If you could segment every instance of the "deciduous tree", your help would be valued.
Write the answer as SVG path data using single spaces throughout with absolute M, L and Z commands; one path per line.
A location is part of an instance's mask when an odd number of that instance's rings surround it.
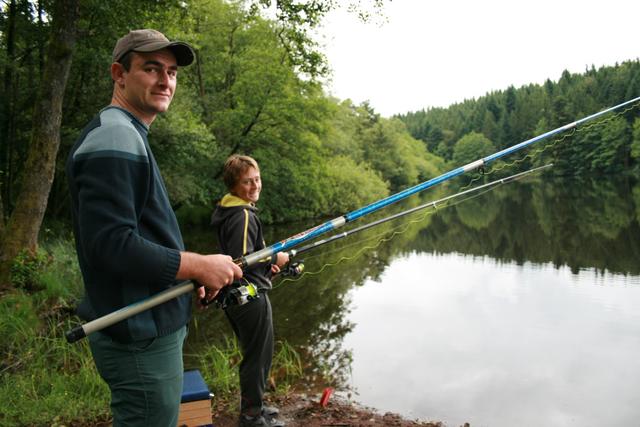
M 16 205 L 0 240 L 0 288 L 10 287 L 10 263 L 21 250 L 35 251 L 39 230 L 45 211 L 54 173 L 56 157 L 60 140 L 59 132 L 62 113 L 62 102 L 71 63 L 72 54 L 75 42 L 79 5 L 79 0 L 56 0 L 53 5 L 51 20 L 51 33 L 47 49 L 46 59 L 37 99 L 28 156 L 25 167 L 26 172 Z

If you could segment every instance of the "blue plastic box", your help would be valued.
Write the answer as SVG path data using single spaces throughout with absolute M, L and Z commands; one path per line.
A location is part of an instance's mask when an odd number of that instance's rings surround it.
M 184 371 L 183 387 L 178 425 L 180 427 L 192 427 L 213 426 L 211 412 L 211 399 L 212 395 L 198 370 Z

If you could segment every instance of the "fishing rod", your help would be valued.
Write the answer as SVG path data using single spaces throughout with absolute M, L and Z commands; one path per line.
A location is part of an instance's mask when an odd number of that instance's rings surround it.
M 156 295 L 140 301 L 97 319 L 76 327 L 66 333 L 66 338 L 68 342 L 72 343 L 96 331 L 112 325 L 120 321 L 193 290 L 196 286 L 190 281 L 186 281 Z M 553 166 L 548 164 L 478 186 L 466 190 L 410 209 L 378 220 L 339 234 L 334 235 L 326 239 L 320 240 L 304 246 L 298 249 L 293 249 L 288 253 L 291 258 L 318 247 L 381 224 L 413 213 L 429 207 L 435 208 L 440 204 L 452 199 L 487 188 L 517 180 L 529 174 Z M 223 308 L 233 303 L 241 305 L 255 297 L 254 289 L 244 287 L 229 289 L 229 294 L 224 297 L 230 301 L 220 301 L 219 306 Z M 300 274 L 305 266 L 301 263 L 292 263 L 283 271 L 283 275 L 296 276 Z
M 388 216 L 341 233 L 335 234 L 325 239 L 319 240 L 301 247 L 297 249 L 293 249 L 288 252 L 289 257 L 293 258 L 305 252 L 365 230 L 379 225 L 414 213 L 429 208 L 437 209 L 437 206 L 453 199 L 488 188 L 508 183 L 522 178 L 532 173 L 541 171 L 545 169 L 553 166 L 553 163 L 531 169 L 503 178 L 499 179 L 441 198 L 437 200 L 428 202 L 416 207 Z M 283 274 L 293 276 L 301 274 L 303 267 L 303 263 L 292 263 Z
M 261 260 L 315 238 L 322 234 L 336 229 L 363 216 L 367 215 L 424 190 L 470 171 L 480 168 L 494 161 L 559 133 L 575 128 L 581 124 L 633 103 L 640 101 L 640 97 L 629 100 L 542 134 L 453 170 L 358 209 L 297 234 L 261 250 L 234 260 L 243 270 L 256 264 Z M 185 293 L 193 291 L 196 287 L 193 282 L 187 281 L 131 305 L 121 308 L 115 312 L 74 328 L 66 333 L 67 341 L 74 342 L 93 332 L 104 328 Z
M 637 97 L 542 134 L 453 170 L 375 202 L 295 235 L 261 250 L 247 255 L 234 261 L 243 269 L 256 264 L 260 260 L 279 252 L 285 251 L 301 243 L 314 238 L 329 231 L 336 229 L 363 216 L 370 214 L 410 196 L 465 173 L 482 167 L 494 161 L 556 134 L 575 128 L 581 124 L 606 114 L 627 105 L 640 101 L 640 97 Z
M 190 281 L 186 281 L 156 295 L 142 300 L 135 304 L 130 305 L 104 316 L 76 327 L 66 333 L 67 342 L 73 343 L 96 331 L 112 325 L 120 321 L 193 290 L 196 286 Z M 315 248 L 394 219 L 431 207 L 435 208 L 439 205 L 447 201 L 482 189 L 516 180 L 526 175 L 551 166 L 553 164 L 549 164 L 472 188 L 466 190 L 372 222 L 345 232 L 312 243 L 297 249 L 292 249 L 288 253 L 291 258 Z M 229 294 L 222 297 L 223 301 L 217 303 L 219 307 L 224 308 L 233 303 L 241 305 L 255 297 L 255 289 L 245 286 L 228 290 Z M 287 276 L 296 276 L 302 273 L 303 263 L 291 263 L 281 274 Z

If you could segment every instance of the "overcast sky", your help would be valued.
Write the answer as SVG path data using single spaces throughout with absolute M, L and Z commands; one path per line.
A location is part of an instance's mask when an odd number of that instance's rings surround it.
M 513 85 L 517 88 L 528 83 L 542 83 L 548 78 L 556 82 L 564 69 L 580 73 L 593 64 L 597 67 L 640 58 L 640 34 L 638 20 L 640 16 L 640 0 L 540 0 L 536 1 L 464 0 L 388 0 L 384 9 L 388 22 L 360 23 L 355 15 L 343 11 L 331 12 L 318 40 L 323 44 L 333 73 L 332 82 L 326 87 L 331 95 L 359 103 L 368 100 L 377 112 L 385 116 L 432 107 L 443 107 Z

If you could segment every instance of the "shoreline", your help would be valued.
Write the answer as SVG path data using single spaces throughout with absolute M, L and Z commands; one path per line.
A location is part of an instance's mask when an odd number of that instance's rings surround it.
M 397 414 L 388 412 L 383 414 L 373 408 L 369 408 L 349 399 L 340 396 L 332 395 L 325 406 L 320 405 L 321 394 L 309 394 L 293 391 L 285 394 L 269 396 L 269 405 L 274 405 L 280 409 L 279 419 L 285 422 L 287 427 L 310 427 L 347 426 L 352 427 L 371 426 L 422 427 L 447 427 L 441 421 L 431 421 L 409 420 Z M 223 401 L 216 404 L 215 399 L 212 403 L 213 422 L 216 427 L 236 427 L 238 422 L 237 408 Z M 471 427 L 466 422 L 463 427 Z

